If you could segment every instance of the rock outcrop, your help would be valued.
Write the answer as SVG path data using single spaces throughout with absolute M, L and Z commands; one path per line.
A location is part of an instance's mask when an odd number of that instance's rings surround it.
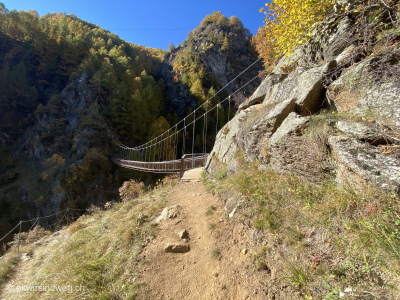
M 171 114 L 176 113 L 181 119 L 185 116 L 188 110 L 198 108 L 199 102 L 191 92 L 191 80 L 187 79 L 195 73 L 200 74 L 204 90 L 206 94 L 211 86 L 217 90 L 225 86 L 252 63 L 257 60 L 257 56 L 250 44 L 251 35 L 239 20 L 234 17 L 229 20 L 219 12 L 215 12 L 206 17 L 197 28 L 190 33 L 185 41 L 166 55 L 161 66 L 161 73 L 165 84 L 168 101 L 166 108 Z M 225 88 L 224 95 L 232 94 L 232 102 L 239 104 L 245 101 L 248 95 L 252 94 L 259 82 L 250 83 L 246 88 L 236 93 L 237 87 L 257 76 L 262 67 L 261 62 L 257 62 L 252 68 L 244 73 L 240 81 L 236 80 Z
M 215 145 L 206 166 L 207 171 L 216 174 L 225 163 L 229 173 L 234 173 L 239 167 L 241 161 L 256 162 L 261 169 L 269 168 L 279 173 L 289 173 L 301 176 L 312 182 L 322 182 L 327 176 L 334 177 L 341 186 L 349 183 L 360 189 L 366 184 L 372 184 L 384 188 L 393 188 L 398 190 L 400 186 L 400 166 L 398 148 L 394 144 L 399 142 L 398 133 L 400 122 L 400 85 L 398 79 L 400 50 L 398 45 L 393 45 L 385 49 L 381 49 L 379 54 L 371 53 L 363 57 L 360 53 L 353 16 L 349 14 L 343 17 L 333 17 L 322 22 L 313 32 L 310 40 L 296 50 L 293 54 L 280 60 L 275 68 L 264 80 L 251 97 L 240 106 L 237 114 L 218 134 Z M 343 1 L 337 5 L 345 5 L 347 1 Z M 356 1 L 350 2 L 354 6 Z

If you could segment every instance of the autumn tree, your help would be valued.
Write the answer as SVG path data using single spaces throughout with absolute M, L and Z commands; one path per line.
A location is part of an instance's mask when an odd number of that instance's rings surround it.
M 205 100 L 205 94 L 203 89 L 202 84 L 200 79 L 197 79 L 192 85 L 190 89 L 190 91 L 192 94 L 197 100 L 201 102 Z
M 274 60 L 279 57 L 292 53 L 296 47 L 304 43 L 310 36 L 312 31 L 324 17 L 335 2 L 331 0 L 322 0 L 318 1 L 312 0 L 274 0 L 270 3 L 265 3 L 266 9 L 262 8 L 259 10 L 267 16 L 264 21 L 265 25 L 259 30 L 254 40 L 258 51 L 263 58 L 266 66 L 273 64 Z

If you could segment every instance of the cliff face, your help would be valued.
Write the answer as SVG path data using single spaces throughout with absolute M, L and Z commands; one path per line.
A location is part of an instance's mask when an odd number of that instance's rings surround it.
M 234 173 L 239 167 L 241 157 L 248 162 L 258 162 L 260 170 L 270 168 L 279 173 L 287 173 L 299 175 L 313 182 L 320 182 L 329 176 L 334 176 L 340 184 L 349 183 L 360 188 L 366 183 L 398 189 L 400 185 L 399 141 L 400 119 L 400 85 L 398 79 L 400 74 L 399 61 L 400 56 L 399 33 L 377 40 L 371 37 L 360 36 L 359 16 L 356 10 L 343 15 L 334 15 L 320 24 L 314 31 L 309 41 L 300 47 L 290 56 L 281 59 L 274 70 L 269 74 L 250 98 L 241 105 L 237 114 L 219 133 L 207 165 L 207 172 L 216 173 L 222 164 L 227 164 L 228 173 Z M 383 16 L 381 22 L 393 22 L 397 25 L 397 19 L 388 21 Z M 365 47 L 369 41 L 369 48 Z
M 100 112 L 100 104 L 103 100 L 89 84 L 87 74 L 83 73 L 77 78 L 68 83 L 59 96 L 53 96 L 47 105 L 39 108 L 37 112 L 37 120 L 36 124 L 25 138 L 23 144 L 14 154 L 17 164 L 17 170 L 22 175 L 13 183 L 18 185 L 19 197 L 25 204 L 27 217 L 34 218 L 40 215 L 48 215 L 62 210 L 64 206 L 85 208 L 92 203 L 99 203 L 106 202 L 112 191 L 112 187 L 109 175 L 113 167 L 108 158 L 111 152 L 111 141 L 113 136 Z M 7 199 L 13 195 L 7 192 L 5 196 Z

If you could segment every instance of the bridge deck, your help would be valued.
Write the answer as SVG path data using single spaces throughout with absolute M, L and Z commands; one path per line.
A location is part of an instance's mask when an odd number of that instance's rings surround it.
M 114 156 L 112 158 L 113 162 L 122 167 L 144 172 L 159 173 L 181 173 L 181 175 L 187 170 L 193 169 L 195 168 L 204 167 L 208 157 L 208 154 L 195 154 L 191 155 L 184 155 L 183 159 L 176 160 L 157 162 L 144 162 L 138 161 L 124 160 Z

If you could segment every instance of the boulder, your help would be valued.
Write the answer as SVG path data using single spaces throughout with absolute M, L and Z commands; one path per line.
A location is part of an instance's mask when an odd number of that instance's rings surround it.
M 328 140 L 335 162 L 337 175 L 336 179 L 339 184 L 344 185 L 348 183 L 361 190 L 367 184 L 372 184 L 382 188 L 391 188 L 398 189 L 400 186 L 400 162 L 396 155 L 390 153 L 386 154 L 380 149 L 367 143 L 364 143 L 354 138 L 345 136 L 330 136 Z
M 301 130 L 309 121 L 309 117 L 303 117 L 296 113 L 292 111 L 288 116 L 277 131 L 274 133 L 269 141 L 269 147 L 278 147 L 284 144 L 288 136 L 298 135 L 297 136 L 301 135 Z
M 309 115 L 319 110 L 322 104 L 324 97 L 322 82 L 324 75 L 323 70 L 327 69 L 324 65 L 306 70 L 299 68 L 290 73 L 284 80 L 271 86 L 266 92 L 263 105 L 268 106 L 272 106 L 289 99 L 295 99 L 297 110 L 302 114 Z
M 287 74 L 279 74 L 271 73 L 266 77 L 251 97 L 245 102 L 240 105 L 239 110 L 245 109 L 253 105 L 262 103 L 267 94 L 272 87 L 277 84 L 283 81 L 287 76 Z
M 361 141 L 367 142 L 374 145 L 386 144 L 390 142 L 389 139 L 378 130 L 367 124 L 362 123 L 358 122 L 342 121 L 337 121 L 337 128 L 344 133 Z

